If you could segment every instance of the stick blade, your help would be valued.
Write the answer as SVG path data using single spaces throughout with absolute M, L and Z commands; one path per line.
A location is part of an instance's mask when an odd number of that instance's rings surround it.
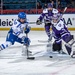
M 27 57 L 27 59 L 32 60 L 36 59 L 34 58 L 36 57 Z

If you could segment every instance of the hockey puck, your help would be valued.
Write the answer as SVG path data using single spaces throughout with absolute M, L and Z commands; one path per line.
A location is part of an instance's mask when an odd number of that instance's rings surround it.
M 51 58 L 53 58 L 53 56 L 48 56 Z
M 36 58 L 34 57 L 27 57 L 27 59 L 34 60 Z

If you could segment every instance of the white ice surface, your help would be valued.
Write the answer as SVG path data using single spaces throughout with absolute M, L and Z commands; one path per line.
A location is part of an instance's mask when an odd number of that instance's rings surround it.
M 45 57 L 39 57 L 34 60 L 27 60 L 25 56 L 22 56 L 22 48 L 23 46 L 17 43 L 15 43 L 14 46 L 12 46 L 0 52 L 0 75 L 75 75 L 75 59 L 68 57 L 63 57 L 63 58 L 57 57 L 51 58 L 47 57 L 43 56 Z M 41 43 L 37 41 L 40 40 L 46 40 L 48 39 L 44 31 L 31 31 L 29 35 L 29 37 L 31 40 L 31 45 L 29 49 L 34 52 L 46 50 L 46 46 L 45 43 Z M 5 42 L 5 37 L 0 37 L 0 44 Z M 70 32 L 73 34 L 74 34 L 74 32 Z

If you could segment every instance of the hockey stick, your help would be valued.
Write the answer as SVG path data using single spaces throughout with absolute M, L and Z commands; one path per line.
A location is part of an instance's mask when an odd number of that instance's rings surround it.
M 26 45 L 23 46 L 26 46 L 27 55 L 27 59 L 34 60 L 36 58 L 29 55 L 29 50 L 28 49 L 29 47 L 27 43 Z M 26 36 L 27 37 L 28 37 L 27 33 Z
M 63 13 L 62 11 L 62 15 L 66 12 L 67 8 L 68 7 L 65 7 Z
M 36 24 L 36 22 L 29 22 L 29 24 Z M 43 23 L 51 23 L 49 22 L 40 22 Z
M 38 40 L 38 42 L 45 43 L 49 42 L 47 41 L 49 40 Z
M 27 53 L 27 59 L 29 59 L 34 60 L 35 58 L 36 57 L 31 57 L 29 56 L 29 52 L 28 47 L 30 46 L 26 45 Z M 26 36 L 27 37 L 28 37 L 27 33 Z
M 26 44 L 27 54 L 27 59 L 35 60 L 34 59 L 36 58 L 31 56 L 30 58 L 28 47 Z

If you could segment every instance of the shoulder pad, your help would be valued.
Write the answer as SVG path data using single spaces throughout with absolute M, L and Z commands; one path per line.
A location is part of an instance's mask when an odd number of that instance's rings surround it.
M 53 7 L 52 13 L 55 13 L 53 14 L 58 13 L 58 10 L 54 8 Z
M 20 24 L 20 23 L 16 18 L 14 21 L 14 25 L 16 25 Z
M 48 9 L 44 9 L 43 12 L 44 13 L 48 13 Z

